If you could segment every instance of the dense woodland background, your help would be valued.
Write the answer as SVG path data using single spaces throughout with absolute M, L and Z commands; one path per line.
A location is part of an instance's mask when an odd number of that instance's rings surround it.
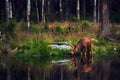
M 62 22 L 67 21 L 78 22 L 84 20 L 86 20 L 91 21 L 96 23 L 96 22 L 101 24 L 100 33 L 100 37 L 104 37 L 109 35 L 111 38 L 113 35 L 111 37 L 111 32 L 109 29 L 111 21 L 113 23 L 119 23 L 120 21 L 120 1 L 118 0 L 0 0 L 0 22 L 4 23 L 4 22 L 9 26 L 8 29 L 10 29 L 9 23 L 11 23 L 10 20 L 10 19 L 14 20 L 13 19 L 18 22 L 23 21 L 27 23 L 27 27 L 26 25 L 28 32 L 30 29 L 31 22 L 32 23 L 36 23 L 45 22 L 43 23 L 50 22 L 56 22 L 54 21 Z M 2 28 L 3 29 L 1 25 L 1 32 L 2 30 L 3 32 Z M 4 29 L 5 32 L 7 29 L 6 27 L 6 30 Z
M 58 21 L 67 20 L 71 21 L 75 19 L 76 17 L 77 19 L 77 5 L 78 7 L 77 1 L 79 4 L 79 8 L 80 20 L 85 19 L 93 21 L 94 6 L 94 2 L 95 0 L 30 0 L 31 5 L 30 3 L 31 8 L 30 13 L 30 18 L 31 22 L 35 22 L 39 21 L 39 22 L 43 20 L 43 16 L 45 17 L 45 21 Z M 12 13 L 11 13 L 13 18 L 18 21 L 22 20 L 26 20 L 27 18 L 26 19 L 27 15 L 26 17 L 27 9 L 27 1 L 30 1 L 28 0 L 0 0 L 0 19 L 1 21 L 5 21 L 6 19 L 6 9 L 7 3 L 5 2 L 9 1 L 8 5 L 9 5 L 8 7 L 12 6 L 11 7 Z M 120 1 L 118 0 L 109 0 L 107 1 L 109 5 L 110 20 L 113 22 L 120 22 Z M 101 15 L 102 0 L 96 0 L 96 7 L 97 20 L 100 20 L 98 19 Z

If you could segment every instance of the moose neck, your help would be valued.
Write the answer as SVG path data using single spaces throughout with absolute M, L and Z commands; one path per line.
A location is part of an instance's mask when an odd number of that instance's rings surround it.
M 81 43 L 80 40 L 74 48 L 74 50 L 78 50 L 80 48 L 81 44 L 79 43 Z

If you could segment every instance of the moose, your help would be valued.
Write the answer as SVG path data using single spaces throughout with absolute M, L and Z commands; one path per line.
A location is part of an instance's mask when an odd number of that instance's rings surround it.
M 83 62 L 86 63 L 90 63 L 92 60 L 93 53 L 92 48 L 92 39 L 90 38 L 83 38 L 81 39 L 80 39 L 76 45 L 72 48 L 71 53 L 72 54 L 74 54 L 79 51 L 80 52 L 80 56 L 81 56 Z

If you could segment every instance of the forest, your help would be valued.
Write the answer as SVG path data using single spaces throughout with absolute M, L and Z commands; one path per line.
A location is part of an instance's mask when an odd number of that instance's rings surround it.
M 0 80 L 120 80 L 120 0 L 0 0 Z M 56 46 L 57 43 L 57 48 Z
M 120 42 L 119 40 L 120 38 L 120 24 L 119 26 L 120 20 L 120 1 L 118 0 L 0 0 L 0 36 L 1 40 L 0 45 L 1 53 L 7 52 L 21 54 L 25 53 L 26 54 L 32 54 L 36 53 L 41 55 L 43 53 L 49 53 L 49 47 L 48 49 L 46 45 L 47 45 L 52 42 L 57 41 L 67 41 L 74 45 L 81 38 L 86 37 L 90 37 L 95 38 L 99 40 L 99 43 L 94 42 L 94 46 L 93 47 L 95 51 L 99 52 L 99 49 L 103 49 L 103 53 L 104 51 L 104 47 L 108 45 L 111 45 L 105 51 L 112 48 L 113 49 L 112 45 L 116 46 L 113 48 L 119 48 L 119 47 L 115 45 Z M 44 44 L 44 48 L 40 48 L 43 46 Z M 37 47 L 35 46 L 38 45 Z M 100 47 L 102 48 L 97 48 Z
M 96 18 L 99 23 L 100 19 L 100 18 L 102 10 L 102 4 L 103 4 L 102 0 L 25 0 L 27 1 L 21 0 L 1 0 L 0 3 L 0 12 L 1 10 L 0 17 L 0 21 L 6 21 L 7 15 L 8 16 L 16 20 L 16 21 L 27 20 L 27 12 L 29 7 L 30 9 L 30 18 L 31 22 L 40 22 L 45 20 L 46 22 L 51 21 L 67 21 L 65 20 L 71 21 L 74 19 L 72 18 L 77 18 L 81 20 L 85 19 L 93 21 L 94 15 L 96 15 Z M 111 22 L 120 22 L 119 17 L 119 16 L 120 10 L 119 12 L 120 7 L 119 5 L 120 1 L 118 0 L 107 0 L 109 7 L 109 15 Z M 8 7 L 9 11 L 7 11 L 7 10 Z M 8 15 L 7 14 L 7 12 L 10 14 Z

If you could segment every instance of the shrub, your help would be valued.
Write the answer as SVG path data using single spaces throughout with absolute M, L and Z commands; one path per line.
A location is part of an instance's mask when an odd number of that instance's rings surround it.
M 67 33 L 67 29 L 60 27 L 62 26 L 57 25 L 54 30 L 55 33 L 61 33 L 62 34 Z
M 40 30 L 37 26 L 33 25 L 32 24 L 30 29 L 32 33 L 33 32 L 38 33 Z
M 83 22 L 82 20 L 82 25 L 86 27 L 89 27 L 91 25 L 89 21 L 85 20 Z
M 86 20 L 82 21 L 82 30 L 83 32 L 86 28 L 91 26 L 90 22 Z
M 74 15 L 71 19 L 71 21 L 76 22 L 80 21 L 81 20 L 76 17 Z

